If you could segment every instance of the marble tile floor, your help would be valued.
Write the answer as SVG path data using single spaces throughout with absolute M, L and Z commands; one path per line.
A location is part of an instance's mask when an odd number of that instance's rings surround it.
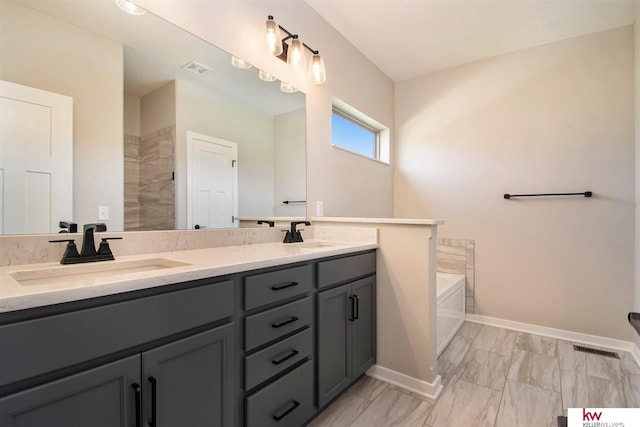
M 617 351 L 621 360 L 574 351 L 571 342 L 474 323 L 466 322 L 438 359 L 439 371 L 445 388 L 437 401 L 429 400 L 366 376 L 357 382 L 308 425 L 312 427 L 464 427 L 481 426 L 510 427 L 557 427 L 557 415 L 565 415 L 570 407 L 640 407 L 640 369 L 629 353 Z

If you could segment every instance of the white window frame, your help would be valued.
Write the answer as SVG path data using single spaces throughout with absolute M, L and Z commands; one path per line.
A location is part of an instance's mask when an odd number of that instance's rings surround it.
M 332 106 L 332 118 L 334 114 L 362 128 L 372 132 L 375 136 L 374 158 L 351 150 L 343 146 L 332 143 L 333 147 L 340 149 L 367 159 L 379 162 L 388 165 L 390 164 L 390 142 L 389 138 L 390 132 L 388 128 L 345 103 L 334 98 Z

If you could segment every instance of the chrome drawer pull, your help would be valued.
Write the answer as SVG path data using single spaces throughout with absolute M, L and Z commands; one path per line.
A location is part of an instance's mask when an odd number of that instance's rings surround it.
M 285 283 L 271 286 L 271 289 L 275 291 L 281 290 L 299 285 L 299 283 L 297 282 L 287 282 L 289 283 Z
M 294 400 L 292 402 L 291 400 L 291 405 L 287 408 L 280 414 L 273 415 L 273 419 L 276 421 L 279 421 L 286 417 L 289 414 L 299 406 L 300 404 L 298 401 Z
M 299 354 L 299 351 L 295 350 L 290 350 L 287 355 L 278 359 L 273 359 L 272 362 L 274 365 L 278 365 L 295 356 Z
M 285 320 L 280 321 L 272 324 L 272 327 L 277 329 L 278 328 L 282 327 L 291 323 L 295 322 L 299 320 L 299 318 L 294 316 L 291 316 L 291 317 Z

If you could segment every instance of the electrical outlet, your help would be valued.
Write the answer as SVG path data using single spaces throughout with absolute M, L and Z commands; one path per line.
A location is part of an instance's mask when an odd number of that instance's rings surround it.
M 320 217 L 324 216 L 323 203 L 323 201 L 316 201 L 316 216 Z
M 108 220 L 109 218 L 109 211 L 108 206 L 98 206 L 98 220 Z

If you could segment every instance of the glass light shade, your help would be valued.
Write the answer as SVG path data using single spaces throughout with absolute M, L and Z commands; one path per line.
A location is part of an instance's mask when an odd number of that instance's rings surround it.
M 287 83 L 281 81 L 280 90 L 286 93 L 293 93 L 297 92 L 297 89 Z
M 283 51 L 282 41 L 280 37 L 278 24 L 270 17 L 266 22 L 266 42 L 268 51 L 275 56 L 281 55 Z
M 309 69 L 309 78 L 313 84 L 320 85 L 326 83 L 326 71 L 323 59 L 320 55 L 316 53 L 312 57 Z
M 232 56 L 231 62 L 234 67 L 241 69 L 249 69 L 253 67 L 250 64 L 243 60 L 234 56 Z
M 301 40 L 295 37 L 291 41 L 287 53 L 287 61 L 292 67 L 295 72 L 301 71 L 305 69 L 305 63 L 306 65 L 304 49 L 305 48 Z
M 261 70 L 259 70 L 259 78 L 264 81 L 268 82 L 272 82 L 278 79 L 275 78 L 275 77 Z
M 134 3 L 132 1 L 126 0 L 116 0 L 116 3 L 120 9 L 129 14 L 134 15 L 142 15 L 146 13 L 146 11 L 138 6 Z

